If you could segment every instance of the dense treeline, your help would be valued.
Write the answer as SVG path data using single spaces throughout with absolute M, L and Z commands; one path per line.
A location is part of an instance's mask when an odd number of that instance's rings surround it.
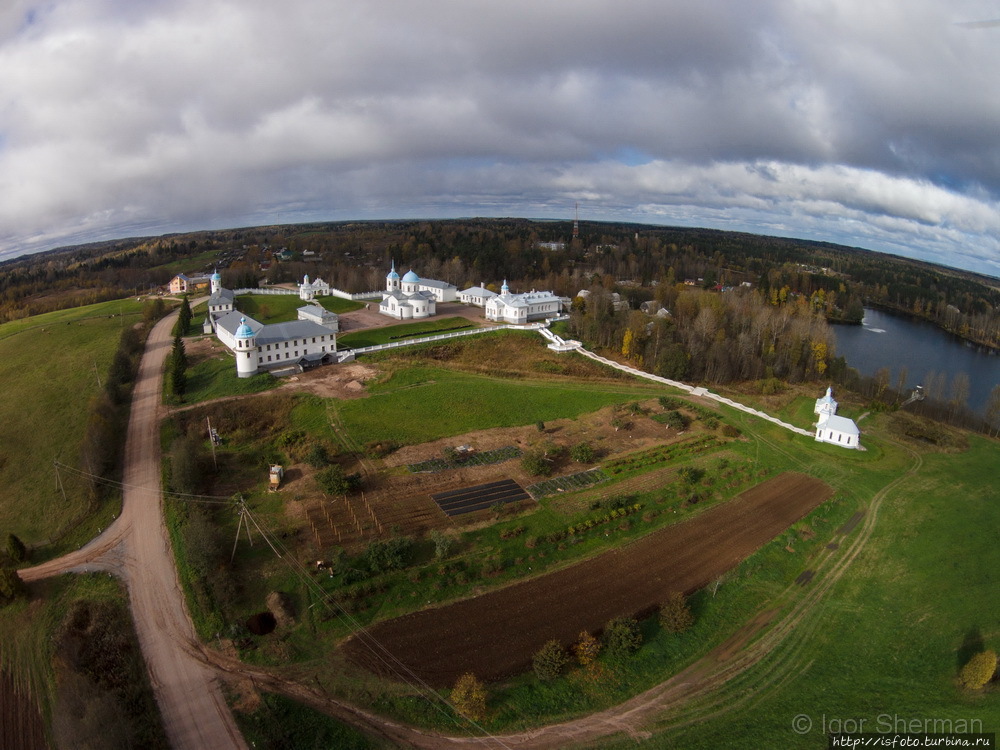
M 612 223 L 582 223 L 579 237 L 573 239 L 571 222 L 548 222 L 519 219 L 478 219 L 474 220 L 345 222 L 213 231 L 103 243 L 61 250 L 0 265 L 0 320 L 142 291 L 164 284 L 178 271 L 202 272 L 218 266 L 229 289 L 256 285 L 263 276 L 270 283 L 292 283 L 308 272 L 350 292 L 382 288 L 387 267 L 393 259 L 401 271 L 413 267 L 421 276 L 443 279 L 461 287 L 508 280 L 514 290 L 542 288 L 570 297 L 596 283 L 626 295 L 633 306 L 654 295 L 654 284 L 667 289 L 685 279 L 707 289 L 753 284 L 773 305 L 804 298 L 812 310 L 831 320 L 860 322 L 863 304 L 878 305 L 924 318 L 967 339 L 1000 348 L 1000 294 L 995 279 L 888 255 L 834 245 L 713 230 Z M 288 259 L 272 262 L 273 254 L 285 249 Z
M 623 309 L 616 312 L 611 292 L 595 286 L 586 297 L 574 303 L 570 324 L 573 335 L 596 345 L 616 350 L 648 371 L 673 379 L 715 383 L 776 378 L 796 382 L 824 377 L 833 354 L 832 337 L 826 321 L 801 298 L 794 304 L 772 304 L 759 293 L 748 289 L 739 289 L 723 294 L 699 290 L 670 290 L 664 301 L 671 302 L 672 318 L 652 318 L 643 312 Z
M 132 388 L 144 348 L 146 336 L 150 328 L 165 313 L 165 305 L 161 299 L 147 304 L 142 325 L 124 328 L 118 346 L 102 388 L 91 400 L 84 436 L 81 447 L 81 466 L 89 473 L 92 495 L 95 501 L 106 486 L 105 480 L 117 480 L 120 472 Z

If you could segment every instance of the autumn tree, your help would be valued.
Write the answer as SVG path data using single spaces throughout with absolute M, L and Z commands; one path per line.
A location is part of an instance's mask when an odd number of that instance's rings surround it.
M 597 638 L 586 631 L 581 631 L 578 637 L 577 643 L 574 645 L 573 650 L 580 665 L 586 666 L 595 662 L 601 651 L 601 645 Z
M 483 684 L 477 679 L 473 673 L 469 672 L 459 677 L 451 694 L 451 701 L 456 711 L 466 718 L 475 721 L 481 721 L 486 715 L 487 692 Z
M 991 390 L 987 404 L 986 411 L 986 417 L 988 422 L 992 425 L 995 436 L 1000 430 L 1000 385 L 996 385 Z
M 694 624 L 694 617 L 682 592 L 674 591 L 669 594 L 661 606 L 659 616 L 660 625 L 666 631 L 672 633 L 680 633 L 689 629 Z
M 997 667 L 997 653 L 991 649 L 976 654 L 964 665 L 959 674 L 959 681 L 962 686 L 971 689 L 981 689 L 993 678 Z
M 553 639 L 544 644 L 535 654 L 532 662 L 534 671 L 539 680 L 547 681 L 557 678 L 569 663 L 570 658 L 566 651 L 558 641 Z

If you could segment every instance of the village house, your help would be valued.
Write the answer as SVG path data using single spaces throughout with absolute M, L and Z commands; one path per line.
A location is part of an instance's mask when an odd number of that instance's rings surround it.
M 181 273 L 173 277 L 168 284 L 168 289 L 171 294 L 182 294 L 206 288 L 210 285 L 210 276 L 207 274 L 200 274 L 186 275 Z

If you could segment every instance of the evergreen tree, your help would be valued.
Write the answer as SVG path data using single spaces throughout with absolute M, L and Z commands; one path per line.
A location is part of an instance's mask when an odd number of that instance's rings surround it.
M 187 335 L 192 318 L 192 311 L 190 306 L 188 297 L 185 295 L 182 299 L 181 307 L 179 311 L 177 324 L 175 332 L 180 336 Z
M 188 364 L 184 344 L 180 336 L 178 334 L 174 339 L 172 350 L 168 362 L 168 368 L 170 389 L 173 394 L 178 397 L 183 396 L 186 391 L 186 371 Z

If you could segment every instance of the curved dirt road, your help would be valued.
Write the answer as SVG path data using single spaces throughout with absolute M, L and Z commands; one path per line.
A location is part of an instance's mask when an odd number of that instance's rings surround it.
M 163 365 L 170 348 L 175 312 L 162 320 L 151 330 L 134 389 L 125 452 L 123 509 L 120 516 L 105 533 L 74 553 L 38 566 L 20 571 L 22 579 L 29 581 L 71 571 L 105 570 L 120 575 L 127 584 L 135 627 L 170 744 L 175 750 L 243 749 L 247 747 L 224 700 L 213 668 L 205 663 L 179 583 L 167 531 L 162 520 L 162 507 L 159 420 Z

